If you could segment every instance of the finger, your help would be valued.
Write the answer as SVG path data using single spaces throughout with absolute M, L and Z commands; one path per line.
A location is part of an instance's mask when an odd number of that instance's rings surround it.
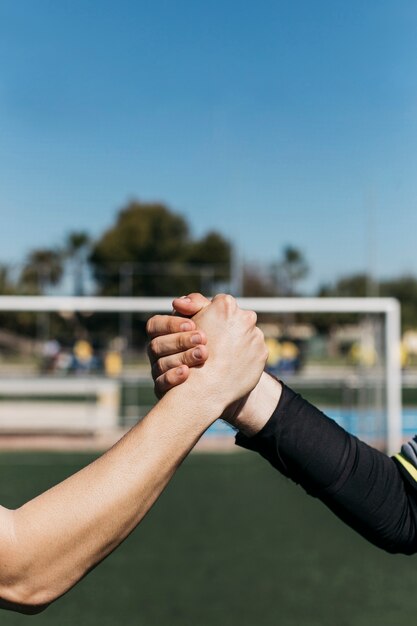
M 156 379 L 154 387 L 155 395 L 159 398 L 163 397 L 163 395 L 172 388 L 184 382 L 188 378 L 189 372 L 189 368 L 183 364 L 182 366 L 169 370 L 165 373 L 160 376 Z
M 210 304 L 210 300 L 205 297 L 199 293 L 192 293 L 187 296 L 177 298 L 173 300 L 173 307 L 176 311 L 182 315 L 187 316 L 191 316 L 196 314 L 203 308 L 209 304 Z
M 162 335 L 169 335 L 169 334 L 195 330 L 196 326 L 192 320 L 186 318 L 169 315 L 155 315 L 148 320 L 146 327 L 146 332 L 151 339 Z
M 191 367 L 202 366 L 208 357 L 208 348 L 204 345 L 200 345 L 184 352 L 175 354 L 158 359 L 152 366 L 152 376 L 155 380 L 162 374 L 166 373 L 169 370 L 174 369 L 182 365 L 186 365 L 191 368 Z
M 168 335 L 163 335 L 152 339 L 148 346 L 148 353 L 151 363 L 163 357 L 178 353 L 181 353 L 191 348 L 194 348 L 199 345 L 208 343 L 205 333 L 202 331 L 190 331 L 188 332 L 180 332 Z

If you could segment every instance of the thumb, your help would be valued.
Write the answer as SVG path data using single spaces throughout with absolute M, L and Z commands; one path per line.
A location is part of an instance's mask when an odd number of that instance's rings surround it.
M 172 304 L 175 311 L 180 314 L 186 316 L 193 316 L 208 305 L 210 304 L 210 300 L 205 297 L 199 293 L 191 293 L 190 295 L 174 299 Z

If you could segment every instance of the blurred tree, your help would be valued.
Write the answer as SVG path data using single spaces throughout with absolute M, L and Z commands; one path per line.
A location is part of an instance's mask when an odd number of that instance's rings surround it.
M 399 299 L 401 306 L 402 329 L 417 328 L 417 278 L 410 275 L 382 281 L 375 283 L 378 293 L 383 297 L 393 297 Z M 369 292 L 369 277 L 363 273 L 342 277 L 333 285 L 324 286 L 319 289 L 318 295 L 324 297 L 365 297 Z M 353 322 L 357 317 L 345 313 L 343 316 L 330 315 L 322 316 L 315 316 L 316 323 L 327 327 L 333 323 Z
M 401 304 L 401 309 L 402 327 L 403 331 L 408 329 L 417 328 L 417 278 L 410 275 L 404 276 L 394 279 L 382 281 L 379 286 L 381 296 L 397 298 Z
M 320 287 L 318 295 L 324 297 L 366 297 L 369 283 L 369 279 L 367 275 L 363 273 L 359 273 L 343 277 L 337 280 L 335 284 Z
M 44 249 L 36 249 L 29 253 L 24 265 L 19 281 L 21 289 L 25 292 L 31 294 L 45 294 L 48 287 L 57 285 L 61 280 L 63 273 L 63 260 L 62 253 L 56 249 L 42 248 Z
M 114 226 L 107 230 L 92 249 L 90 260 L 100 293 L 104 295 L 119 295 L 121 286 L 125 277 L 130 274 L 131 280 L 131 294 L 122 295 L 150 295 L 171 294 L 177 292 L 167 271 L 166 263 L 185 262 L 185 252 L 189 243 L 188 225 L 181 216 L 173 215 L 164 205 L 142 203 L 134 201 L 119 212 Z
M 209 283 L 222 277 L 217 269 L 219 262 L 230 259 L 230 245 L 217 233 L 211 233 L 199 241 L 193 241 L 190 236 L 188 224 L 182 216 L 174 213 L 162 204 L 133 201 L 118 213 L 115 225 L 107 230 L 94 246 L 89 259 L 99 288 L 99 293 L 105 295 L 145 295 L 149 296 L 181 294 L 202 288 L 202 279 Z M 209 266 L 213 268 L 212 273 L 208 275 Z
M 214 295 L 215 287 L 217 284 L 227 282 L 230 278 L 231 250 L 230 243 L 226 240 L 219 233 L 211 231 L 201 239 L 191 244 L 187 256 L 187 262 L 195 267 L 200 269 L 200 286 L 190 289 L 190 291 L 198 289 L 207 295 Z
M 317 295 L 320 297 L 364 297 L 368 294 L 369 277 L 363 273 L 359 273 L 346 276 L 340 278 L 333 284 L 322 285 L 319 289 Z M 312 320 L 319 332 L 327 333 L 332 326 L 339 324 L 355 324 L 358 320 L 357 314 L 345 313 L 341 314 L 331 313 L 322 314 L 318 313 L 312 316 Z
M 35 318 L 34 314 L 27 312 L 10 312 L 0 311 L 0 331 L 8 330 L 9 331 L 14 331 L 18 330 L 24 333 L 33 328 Z M 10 269 L 7 265 L 0 265 L 0 295 L 19 295 L 19 288 L 16 282 L 12 277 Z
M 85 268 L 91 245 L 91 240 L 89 234 L 83 231 L 74 231 L 67 235 L 65 246 L 64 255 L 70 262 L 74 283 L 74 295 L 79 296 L 83 296 L 85 291 L 84 286 Z
M 296 295 L 296 286 L 298 282 L 305 278 L 308 273 L 309 269 L 307 262 L 302 252 L 298 249 L 292 246 L 286 246 L 283 251 L 282 259 L 272 265 L 271 269 L 277 292 L 281 295 L 291 297 Z
M 0 295 L 12 295 L 16 294 L 17 287 L 13 281 L 10 276 L 10 270 L 8 266 L 4 265 L 0 265 Z
M 278 295 L 275 282 L 260 268 L 253 264 L 249 264 L 244 267 L 243 278 L 243 296 L 248 297 L 270 297 Z

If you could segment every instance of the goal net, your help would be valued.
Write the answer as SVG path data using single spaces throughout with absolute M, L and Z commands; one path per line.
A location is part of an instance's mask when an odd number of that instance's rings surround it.
M 37 433 L 41 432 L 92 433 L 127 428 L 146 414 L 155 401 L 146 355 L 145 325 L 149 315 L 171 311 L 171 298 L 104 298 L 100 297 L 0 296 L 0 435 L 17 432 Z M 401 372 L 400 345 L 400 310 L 397 300 L 386 298 L 240 298 L 240 307 L 255 310 L 269 346 L 268 369 L 321 408 L 349 431 L 391 453 L 399 450 L 402 439 Z M 219 421 L 206 436 L 231 437 L 232 431 Z

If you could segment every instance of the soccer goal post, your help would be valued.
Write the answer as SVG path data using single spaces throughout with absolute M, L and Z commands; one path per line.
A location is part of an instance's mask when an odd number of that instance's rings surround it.
M 385 321 L 384 340 L 385 347 L 384 370 L 384 379 L 386 403 L 386 447 L 389 454 L 397 452 L 400 448 L 402 440 L 402 401 L 400 344 L 401 340 L 400 311 L 399 302 L 392 298 L 239 298 L 239 305 L 245 309 L 253 309 L 259 314 L 328 313 L 369 315 L 373 314 L 382 315 Z M 0 312 L 50 312 L 63 313 L 67 312 L 104 313 L 146 313 L 150 314 L 168 312 L 172 310 L 172 298 L 79 297 L 52 296 L 0 296 Z

